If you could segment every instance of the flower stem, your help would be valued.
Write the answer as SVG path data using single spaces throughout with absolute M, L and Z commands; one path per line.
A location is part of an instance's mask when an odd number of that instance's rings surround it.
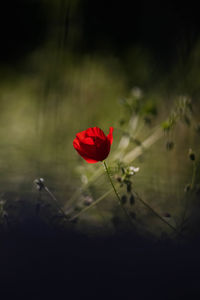
M 156 216 L 166 224 L 172 229 L 176 232 L 177 232 L 177 229 L 168 222 L 160 215 L 148 204 L 142 199 L 140 197 L 135 191 L 134 193 L 139 201 L 145 206 Z
M 161 216 L 148 204 L 143 200 L 142 200 L 136 192 L 133 193 L 137 196 L 137 199 L 145 206 L 156 216 L 162 221 L 166 224 L 172 229 L 176 232 L 177 232 L 177 229 L 168 222 Z M 126 210 L 121 202 L 120 196 L 119 195 L 114 185 L 110 175 L 109 172 L 106 162 L 104 161 L 103 163 L 111 184 L 116 195 L 118 202 L 126 215 L 132 223 L 132 220 L 130 216 Z
M 56 205 L 58 209 L 59 211 L 60 209 L 60 212 L 64 215 L 62 216 L 68 220 L 68 218 L 64 211 L 60 206 L 58 203 L 57 199 L 56 198 L 52 192 L 51 192 L 47 186 L 44 186 L 44 189 L 48 194 L 54 202 Z
M 196 174 L 197 168 L 195 160 L 193 163 L 193 171 L 191 185 L 191 190 L 193 190 L 195 185 L 196 178 Z
M 189 196 L 187 195 L 186 194 L 185 206 L 182 219 L 182 223 L 180 227 L 183 228 L 183 226 L 185 223 L 189 218 L 190 217 L 186 215 L 188 214 L 189 198 L 188 200 Z M 191 192 L 193 192 L 193 191 L 195 187 L 196 180 L 197 170 L 197 165 L 195 161 L 193 161 L 193 170 L 192 177 L 190 185 Z
M 85 209 L 83 209 L 78 213 L 69 219 L 70 222 L 76 219 L 81 215 L 91 208 L 95 206 L 100 202 L 107 196 L 112 192 L 112 188 L 111 190 L 107 191 L 105 194 L 100 197 L 89 206 L 84 208 Z
M 131 223 L 132 223 L 132 220 L 130 216 L 124 207 L 121 201 L 121 199 L 115 187 L 109 172 L 107 165 L 105 161 L 103 161 L 103 164 L 105 168 L 105 170 L 107 174 L 112 187 L 116 196 L 116 199 L 118 203 L 121 207 L 125 214 L 128 218 Z

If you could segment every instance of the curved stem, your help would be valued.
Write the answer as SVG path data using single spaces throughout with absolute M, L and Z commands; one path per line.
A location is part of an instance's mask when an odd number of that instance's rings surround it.
M 166 224 L 172 229 L 177 232 L 177 229 L 168 222 L 161 216 L 148 204 L 143 200 L 141 199 L 139 195 L 135 192 L 134 193 L 139 201 L 145 206 L 156 216 Z
M 168 222 L 161 216 L 148 204 L 143 200 L 142 200 L 136 192 L 133 193 L 137 196 L 137 199 L 145 206 L 156 216 L 166 224 L 172 229 L 177 232 L 177 229 Z M 118 202 L 123 210 L 124 212 L 128 217 L 132 224 L 132 220 L 130 216 L 122 204 L 121 201 L 120 197 L 114 185 L 110 175 L 109 172 L 106 162 L 104 161 L 103 163 L 105 167 L 105 169 L 107 173 L 111 184 L 116 195 Z
M 44 189 L 48 194 L 51 198 L 52 199 L 53 199 L 55 204 L 56 204 L 57 207 L 63 215 L 64 218 L 68 219 L 68 218 L 64 211 L 60 206 L 60 204 L 59 206 L 56 198 L 53 193 L 49 190 L 47 186 L 44 186 Z
M 78 213 L 69 219 L 69 221 L 73 221 L 74 220 L 84 213 L 88 210 L 96 205 L 100 202 L 113 191 L 111 190 L 109 190 L 109 191 L 100 197 L 89 206 L 84 208 L 85 209 L 83 209 Z
M 124 207 L 121 201 L 121 199 L 115 187 L 109 172 L 107 165 L 105 161 L 103 161 L 103 164 L 105 168 L 105 170 L 107 174 L 112 187 L 115 193 L 116 197 L 116 199 L 118 203 L 121 207 L 125 214 L 128 218 L 131 223 L 132 223 L 132 220 L 130 216 Z

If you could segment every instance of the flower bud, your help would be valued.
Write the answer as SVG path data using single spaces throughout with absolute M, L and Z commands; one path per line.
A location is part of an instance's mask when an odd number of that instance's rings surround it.
M 133 194 L 131 195 L 129 200 L 131 205 L 133 205 L 135 203 L 135 199 Z
M 186 193 L 189 192 L 191 188 L 191 184 L 187 184 L 184 189 L 185 194 Z
M 116 180 L 121 183 L 122 182 L 122 178 L 120 176 L 116 176 Z
M 191 148 L 189 150 L 188 156 L 189 155 L 190 160 L 194 161 L 195 159 L 195 154 Z
M 123 195 L 121 198 L 121 202 L 122 204 L 126 204 L 127 199 L 126 195 Z
M 174 147 L 174 142 L 170 141 L 169 140 L 166 144 L 167 151 L 168 150 L 172 150 Z
M 79 154 L 81 156 L 89 163 L 96 163 L 100 161 L 104 161 L 107 157 L 109 154 L 112 142 L 113 142 L 113 127 L 110 127 L 110 130 L 108 135 L 106 136 L 103 131 L 99 128 L 97 127 L 93 127 L 83 131 L 76 134 L 76 137 L 73 142 L 73 145 L 75 149 Z

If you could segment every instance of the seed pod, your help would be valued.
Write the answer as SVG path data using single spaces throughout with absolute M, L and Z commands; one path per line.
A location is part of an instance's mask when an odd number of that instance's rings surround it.
M 131 184 L 130 180 L 127 184 L 127 193 L 130 193 L 131 191 Z
M 127 196 L 125 195 L 124 194 L 121 198 L 121 203 L 124 204 L 127 202 Z
M 188 156 L 189 155 L 190 160 L 194 161 L 195 159 L 195 154 L 191 148 L 189 150 Z
M 135 199 L 133 194 L 132 193 L 129 199 L 131 205 L 133 205 L 135 203 Z
M 167 151 L 168 150 L 172 150 L 174 147 L 174 142 L 170 141 L 169 140 L 166 144 Z
M 191 184 L 187 184 L 184 189 L 185 194 L 186 193 L 189 192 L 191 188 Z
M 117 175 L 116 180 L 121 183 L 122 181 L 122 179 L 119 175 L 118 177 Z

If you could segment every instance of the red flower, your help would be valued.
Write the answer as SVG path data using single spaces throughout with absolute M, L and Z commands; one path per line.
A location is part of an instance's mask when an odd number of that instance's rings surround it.
M 76 134 L 76 137 L 73 142 L 73 145 L 77 152 L 89 163 L 96 163 L 96 162 L 105 160 L 108 155 L 110 151 L 110 149 L 113 139 L 113 127 L 110 127 L 110 131 L 108 135 L 106 136 L 103 131 L 99 128 L 98 127 L 94 127 L 92 128 L 88 128 L 87 130 L 80 132 Z

